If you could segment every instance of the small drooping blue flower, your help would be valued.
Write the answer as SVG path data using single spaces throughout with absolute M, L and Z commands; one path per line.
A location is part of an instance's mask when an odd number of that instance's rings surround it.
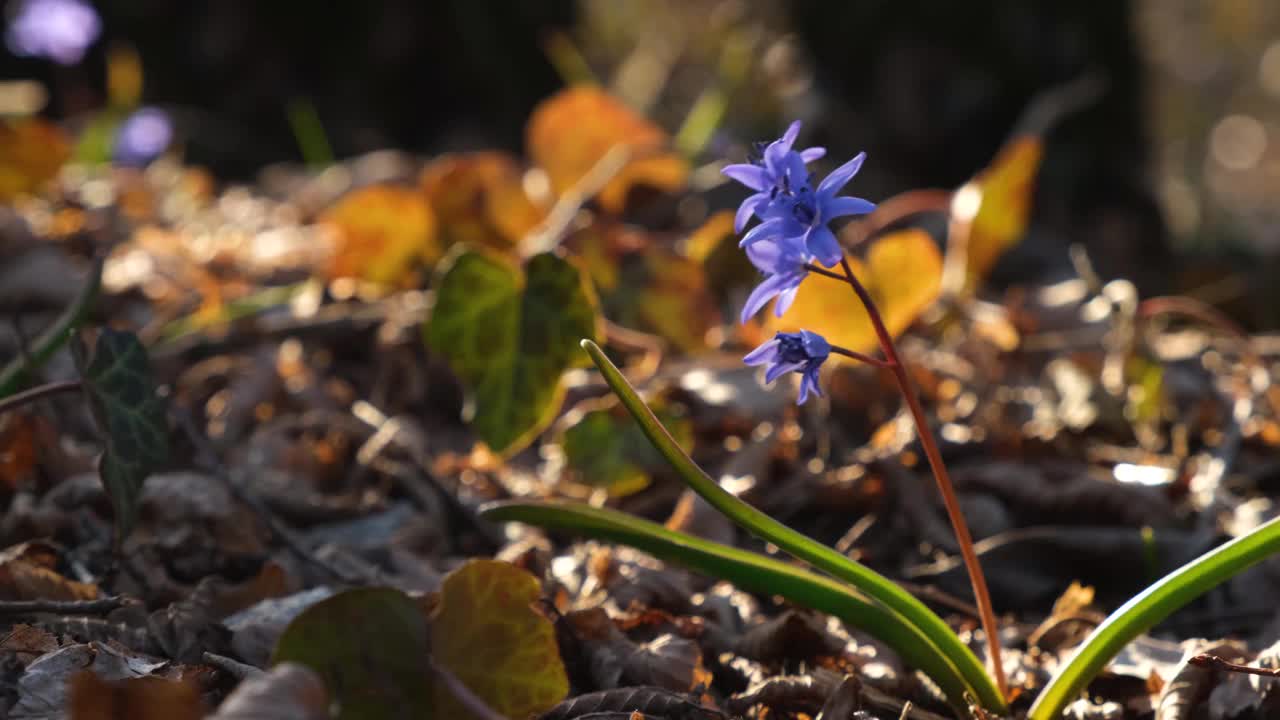
M 823 395 L 818 382 L 820 368 L 830 354 L 831 347 L 827 340 L 818 334 L 807 330 L 801 330 L 797 333 L 777 333 L 774 338 L 761 345 L 744 357 L 744 362 L 751 366 L 767 364 L 765 379 L 769 384 L 785 373 L 794 371 L 802 374 L 797 404 L 804 404 L 811 392 L 819 396 Z
M 808 274 L 807 264 L 813 260 L 799 237 L 778 237 L 751 244 L 746 250 L 747 257 L 759 271 L 765 274 L 765 279 L 752 291 L 743 307 L 740 320 L 744 324 L 772 299 L 777 298 L 774 310 L 776 316 L 781 317 L 794 301 L 800 285 Z
M 6 44 L 15 55 L 43 57 L 64 65 L 72 65 L 79 62 L 87 49 L 97 38 L 101 29 L 100 19 L 93 7 L 81 0 L 16 0 L 17 8 L 11 8 L 11 18 L 6 35 Z
M 122 165 L 145 166 L 167 149 L 173 137 L 173 125 L 169 115 L 162 110 L 152 107 L 143 107 L 134 112 L 124 120 L 117 131 L 112 153 L 115 162 Z

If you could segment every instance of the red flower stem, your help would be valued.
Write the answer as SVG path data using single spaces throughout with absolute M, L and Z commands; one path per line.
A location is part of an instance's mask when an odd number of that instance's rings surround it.
M 81 389 L 81 380 L 71 380 L 69 381 L 60 381 L 38 386 L 15 394 L 0 400 L 0 415 L 4 413 L 51 395 Z
M 836 354 L 845 356 L 865 363 L 881 369 L 888 369 L 893 365 L 889 361 L 883 360 L 838 346 L 831 346 L 830 352 Z
M 841 265 L 844 272 L 843 280 L 850 285 L 867 311 L 887 362 L 887 368 L 892 372 L 914 420 L 918 436 L 940 491 L 969 576 L 987 643 L 993 677 L 1002 696 L 1008 698 L 1008 686 L 1003 669 L 997 625 L 986 581 L 973 545 L 971 534 L 962 513 L 950 478 L 907 369 L 899 357 L 894 343 L 871 296 L 854 274 L 847 258 L 842 256 Z

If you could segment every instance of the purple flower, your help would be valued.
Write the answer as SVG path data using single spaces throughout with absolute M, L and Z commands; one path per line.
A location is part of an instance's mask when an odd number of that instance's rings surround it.
M 7 46 L 15 55 L 44 57 L 64 65 L 71 65 L 79 62 L 87 49 L 98 37 L 101 27 L 99 17 L 93 8 L 82 0 L 17 0 L 19 6 L 12 14 L 6 37 Z
M 749 365 L 769 364 L 765 376 L 766 383 L 770 383 L 787 372 L 796 371 L 802 375 L 797 404 L 804 404 L 811 391 L 818 396 L 822 395 L 818 382 L 820 367 L 830 354 L 831 346 L 821 335 L 807 330 L 802 330 L 797 333 L 777 333 L 774 338 L 761 345 L 744 357 L 744 362 Z
M 813 190 L 807 182 L 800 185 L 793 184 L 776 195 L 762 214 L 764 221 L 745 235 L 739 245 L 745 247 L 764 239 L 774 237 L 801 237 L 809 253 L 828 268 L 838 263 L 843 253 L 836 236 L 827 225 L 829 221 L 844 216 L 870 213 L 876 207 L 873 203 L 860 198 L 836 195 L 859 170 L 865 158 L 865 152 L 859 154 L 832 172 Z
M 778 193 L 781 188 L 808 183 L 808 173 L 804 165 L 825 156 L 825 149 L 818 147 L 809 148 L 796 153 L 792 149 L 801 127 L 800 121 L 794 121 L 781 138 L 768 144 L 756 143 L 756 151 L 750 163 L 728 165 L 722 170 L 723 174 L 757 191 L 741 204 L 735 216 L 735 232 L 741 232 L 754 213 L 763 217 L 762 210 Z
M 158 108 L 144 107 L 139 109 L 126 118 L 117 131 L 112 153 L 116 164 L 142 166 L 148 164 L 163 152 L 169 145 L 173 137 L 173 126 L 168 114 Z
M 794 301 L 800 285 L 808 274 L 807 264 L 813 260 L 798 237 L 778 237 L 773 239 L 756 242 L 746 248 L 747 257 L 766 277 L 750 294 L 742 310 L 741 322 L 745 323 L 772 299 L 777 298 L 774 310 L 776 316 L 781 317 Z

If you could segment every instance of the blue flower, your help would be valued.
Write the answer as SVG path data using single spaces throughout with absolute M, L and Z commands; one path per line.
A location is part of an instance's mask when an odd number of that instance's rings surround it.
M 774 338 L 761 345 L 744 357 L 744 362 L 749 365 L 770 364 L 766 371 L 765 379 L 769 384 L 785 373 L 794 371 L 802 374 L 797 404 L 803 404 L 808 398 L 810 392 L 822 396 L 818 378 L 821 366 L 830 354 L 831 346 L 821 335 L 802 329 L 799 333 L 777 333 Z
M 825 148 L 815 147 L 796 152 L 792 150 L 801 126 L 800 121 L 794 121 L 781 138 L 767 144 L 757 143 L 755 155 L 750 163 L 728 165 L 721 172 L 757 192 L 746 199 L 739 207 L 735 217 L 735 232 L 741 232 L 754 213 L 763 218 L 762 209 L 783 189 L 795 184 L 806 184 L 809 176 L 804 164 L 822 158 L 825 154 Z
M 6 43 L 13 53 L 20 56 L 35 56 L 44 57 L 64 65 L 72 65 L 80 61 L 88 47 L 97 39 L 101 29 L 100 20 L 95 10 L 82 0 L 18 0 L 19 5 L 10 22 L 6 36 Z
M 757 269 L 766 275 L 765 279 L 752 291 L 744 305 L 740 320 L 744 324 L 772 299 L 777 298 L 774 310 L 777 317 L 781 317 L 794 301 L 800 285 L 808 274 L 807 264 L 813 260 L 798 237 L 778 237 L 774 239 L 755 242 L 746 248 L 747 257 Z
M 134 112 L 122 123 L 117 131 L 112 153 L 116 163 L 123 165 L 145 166 L 162 153 L 169 145 L 173 137 L 173 126 L 169 115 L 162 110 L 152 107 L 143 107 Z
M 801 237 L 809 253 L 828 268 L 838 263 L 843 253 L 836 236 L 827 225 L 829 221 L 844 216 L 870 213 L 876 207 L 873 203 L 860 198 L 836 195 L 859 170 L 865 158 L 865 152 L 859 154 L 832 172 L 813 190 L 807 181 L 784 188 L 769 202 L 763 213 L 756 210 L 765 220 L 742 238 L 740 245 L 745 247 L 765 239 L 777 237 Z

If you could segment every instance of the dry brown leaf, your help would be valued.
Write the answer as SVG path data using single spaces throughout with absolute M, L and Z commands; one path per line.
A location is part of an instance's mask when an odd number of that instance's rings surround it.
M 268 673 L 244 680 L 222 704 L 210 720 L 328 720 L 330 700 L 328 692 L 318 674 L 301 664 L 286 662 L 273 667 Z
M 75 674 L 71 679 L 68 706 L 70 720 L 199 720 L 204 716 L 199 690 L 189 683 L 153 677 L 129 678 L 111 682 L 102 679 L 89 670 Z
M 99 593 L 97 586 L 68 579 L 55 570 L 58 560 L 57 552 L 49 545 L 38 542 L 29 542 L 13 546 L 0 553 L 0 600 L 85 600 L 97 598 Z
M 44 654 L 58 648 L 57 638 L 51 633 L 41 628 L 23 624 L 18 624 L 13 627 L 4 638 L 0 640 L 0 650 L 13 653 L 24 665 Z

